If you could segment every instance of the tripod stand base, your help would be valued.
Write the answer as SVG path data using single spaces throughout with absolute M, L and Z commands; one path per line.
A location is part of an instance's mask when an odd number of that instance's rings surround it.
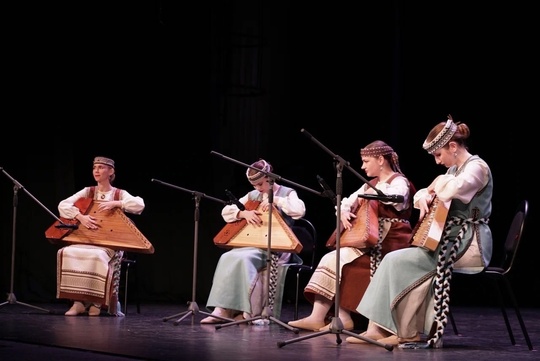
M 200 311 L 198 306 L 196 302 L 192 301 L 189 305 L 188 310 L 169 316 L 163 318 L 162 321 L 165 322 L 173 318 L 180 317 L 173 323 L 176 327 L 179 323 L 190 315 L 194 317 L 195 315 L 200 313 L 205 315 L 214 317 L 220 319 L 224 321 L 235 321 L 230 319 L 211 314 L 206 312 Z M 195 318 L 192 318 L 192 324 L 194 320 L 194 319 Z
M 272 316 L 271 310 L 270 312 L 266 306 L 261 315 L 255 317 L 242 320 L 235 321 L 223 324 L 216 325 L 215 328 L 216 330 L 220 329 L 224 327 L 246 323 L 253 323 L 258 320 L 269 321 L 267 323 L 274 322 L 287 329 L 294 332 L 295 334 L 299 334 L 299 329 L 293 327 Z
M 48 313 L 52 313 L 51 311 L 40 307 L 21 302 L 17 301 L 16 297 L 14 293 L 10 293 L 9 292 L 8 297 L 6 302 L 0 304 L 0 308 L 1 307 L 8 304 L 17 304 L 32 308 L 38 310 Z
M 382 347 L 389 351 L 392 351 L 394 347 L 393 345 L 384 344 L 372 339 L 368 338 L 347 330 L 344 330 L 341 320 L 338 318 L 334 317 L 331 322 L 329 330 L 317 332 L 287 341 L 281 341 L 277 342 L 277 346 L 280 348 L 286 345 L 308 339 L 328 334 L 336 334 L 336 341 L 338 345 L 342 343 L 341 334 L 345 334 L 362 340 L 369 343 Z

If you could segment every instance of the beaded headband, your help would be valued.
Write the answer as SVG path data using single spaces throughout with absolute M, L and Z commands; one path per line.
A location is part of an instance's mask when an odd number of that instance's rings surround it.
M 457 125 L 454 123 L 451 115 L 448 115 L 448 119 L 443 129 L 439 133 L 432 141 L 428 143 L 426 139 L 423 144 L 423 148 L 430 154 L 432 154 L 439 149 L 445 146 L 452 138 L 457 130 Z
M 115 163 L 112 159 L 104 157 L 95 157 L 93 163 L 94 164 L 102 164 L 115 168 Z
M 367 148 L 362 148 L 360 152 L 362 157 L 363 156 L 367 156 L 374 157 L 382 156 L 394 153 L 394 151 L 390 146 L 386 145 L 386 146 L 375 147 Z
M 259 171 L 251 175 L 250 174 L 250 170 L 256 170 L 252 168 L 247 168 L 246 175 L 251 184 L 255 184 L 269 172 L 271 171 L 271 166 L 269 163 L 262 159 L 261 159 L 257 162 L 252 164 L 251 166 L 254 166 L 261 161 L 262 165 L 261 171 Z
M 392 147 L 387 145 L 383 146 L 366 148 L 362 148 L 360 151 L 361 156 L 376 157 L 380 156 L 391 155 L 391 166 L 393 170 L 397 172 L 402 173 L 399 166 L 398 157 L 397 153 L 394 151 Z

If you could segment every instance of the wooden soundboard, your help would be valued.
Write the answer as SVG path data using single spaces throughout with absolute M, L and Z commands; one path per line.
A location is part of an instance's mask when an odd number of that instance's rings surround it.
M 61 228 L 55 227 L 61 223 L 57 221 L 46 230 L 45 235 L 48 240 L 52 243 L 64 246 L 72 244 L 83 244 L 100 246 L 113 249 L 141 253 L 154 254 L 154 247 L 142 233 L 137 228 L 133 222 L 121 209 L 117 208 L 108 212 L 98 212 L 97 209 L 99 202 L 89 198 L 83 198 L 74 203 L 84 214 L 89 214 L 96 218 L 98 225 L 98 230 L 91 230 L 84 227 L 78 227 L 77 229 Z M 79 225 L 78 220 L 71 220 L 60 217 L 62 223 L 66 224 Z
M 358 248 L 370 247 L 376 245 L 378 241 L 378 201 L 374 200 L 362 199 L 364 205 L 370 208 L 370 212 L 364 213 L 365 218 L 360 215 L 361 209 L 365 210 L 365 208 L 360 207 L 358 202 L 355 202 L 351 208 L 351 213 L 355 213 L 356 217 L 350 220 L 352 227 L 348 230 L 344 228 L 342 223 L 340 222 L 339 228 L 340 234 L 340 246 L 347 246 L 353 244 Z M 326 248 L 335 249 L 336 245 L 337 229 L 335 229 L 326 242 Z M 366 239 L 365 243 L 361 246 L 357 239 Z M 365 221 L 361 221 L 362 218 Z M 367 238 L 366 235 L 370 235 Z
M 413 236 L 411 241 L 411 245 L 425 248 L 432 251 L 436 249 L 442 237 L 450 205 L 450 201 L 444 202 L 437 197 L 435 197 L 430 205 L 429 210 L 424 216 L 421 221 L 419 221 L 413 230 Z
M 262 226 L 255 226 L 250 224 L 244 219 L 231 223 L 227 223 L 223 229 L 214 237 L 214 243 L 218 246 L 224 248 L 249 247 L 255 247 L 263 249 L 268 249 L 269 212 L 264 212 L 261 217 L 263 221 Z M 271 247 L 271 251 L 299 253 L 303 247 L 301 243 L 291 229 L 282 218 L 274 205 L 272 211 L 271 235 L 270 239 Z M 248 201 L 245 206 L 249 210 L 257 209 L 261 202 L 254 201 Z

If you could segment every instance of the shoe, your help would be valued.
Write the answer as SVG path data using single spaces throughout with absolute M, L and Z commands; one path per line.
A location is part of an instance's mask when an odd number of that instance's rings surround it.
M 354 321 L 352 320 L 347 320 L 349 321 L 343 322 L 343 330 L 347 330 L 350 331 L 354 329 Z M 319 331 L 326 331 L 330 330 L 331 324 L 331 323 L 328 324 L 320 328 Z
M 359 344 L 363 344 L 368 343 L 368 342 L 358 338 L 351 336 L 350 336 L 346 338 L 346 342 L 350 343 Z M 360 332 L 359 336 L 366 337 L 366 331 L 365 331 L 361 333 Z
M 396 346 L 400 344 L 400 337 L 399 339 L 397 335 L 392 335 L 378 340 L 377 341 L 383 344 L 388 345 Z
M 101 305 L 91 304 L 88 310 L 88 315 L 91 316 L 99 316 L 101 313 Z
M 75 301 L 72 306 L 65 314 L 67 316 L 75 316 L 79 314 L 83 313 L 87 310 L 86 309 L 82 302 L 76 301 Z
M 212 315 L 218 316 L 222 318 L 220 318 L 209 316 L 205 318 L 200 321 L 201 324 L 216 324 L 228 322 L 233 322 L 234 320 L 230 318 L 230 313 L 229 311 L 222 308 L 216 307 L 212 313 Z M 227 319 L 225 320 L 221 319 L 223 318 Z
M 293 321 L 289 321 L 288 324 L 289 325 L 296 328 L 312 331 L 318 331 L 325 326 L 323 322 L 313 322 L 309 321 L 305 318 Z
M 420 342 L 421 340 L 421 338 L 419 334 L 416 334 L 414 337 L 410 338 L 403 338 L 399 337 L 398 340 L 400 344 L 414 342 Z
M 239 314 L 234 317 L 234 321 L 242 321 L 246 320 L 246 319 L 243 314 L 244 313 L 241 313 Z
M 434 348 L 436 349 L 443 348 L 443 340 L 441 336 L 435 343 L 430 343 L 426 341 L 421 341 L 419 336 L 416 341 L 409 341 L 401 342 L 402 339 L 400 339 L 400 343 L 398 347 L 402 349 L 429 349 Z
M 200 324 L 216 324 L 225 323 L 226 321 L 221 319 L 210 316 L 208 316 L 200 321 Z
M 350 336 L 346 338 L 347 342 L 355 344 L 368 344 L 369 342 L 359 338 L 351 336 Z M 365 338 L 368 338 L 375 341 L 379 341 L 380 339 L 384 338 L 383 336 L 379 334 L 375 335 L 368 335 L 366 330 L 358 335 L 361 336 Z
M 421 339 L 419 335 L 417 333 L 417 335 L 411 338 L 402 338 L 395 335 L 393 335 L 377 340 L 379 342 L 383 344 L 395 346 L 402 344 L 409 343 L 416 343 L 421 341 Z

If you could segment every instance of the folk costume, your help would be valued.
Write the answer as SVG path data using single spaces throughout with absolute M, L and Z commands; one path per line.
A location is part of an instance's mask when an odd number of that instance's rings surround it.
M 358 306 L 357 311 L 379 326 L 402 339 L 414 339 L 420 341 L 420 334 L 427 335 L 427 342 L 405 343 L 399 347 L 410 348 L 435 348 L 442 347 L 442 338 L 447 321 L 449 301 L 450 281 L 454 269 L 464 273 L 478 273 L 489 264 L 492 254 L 492 235 L 488 223 L 492 208 L 491 204 L 493 181 L 489 166 L 478 155 L 472 155 L 460 167 L 452 166 L 434 182 L 434 189 L 439 201 L 450 202 L 443 233 L 435 252 L 422 247 L 412 247 L 391 252 L 385 256 Z M 424 142 L 424 149 L 431 154 L 449 143 L 457 128 L 450 117 L 442 131 L 430 142 Z M 415 207 L 418 207 L 418 200 L 427 194 L 427 189 L 420 189 L 414 197 Z
M 412 229 L 409 220 L 412 208 L 412 196 L 415 192 L 415 188 L 401 172 L 396 154 L 390 146 L 366 148 L 361 149 L 361 156 L 376 156 L 392 155 L 392 169 L 397 172 L 383 183 L 376 177 L 369 183 L 386 194 L 403 195 L 404 203 L 397 203 L 377 202 L 378 234 L 378 239 L 375 245 L 363 248 L 349 247 L 340 247 L 340 270 L 341 280 L 339 280 L 340 294 L 340 307 L 346 310 L 357 313 L 356 308 L 362 298 L 371 278 L 377 269 L 382 259 L 388 252 L 409 246 Z M 304 290 L 304 295 L 310 303 L 314 303 L 315 294 L 321 295 L 329 300 L 333 300 L 336 292 L 336 251 L 332 250 L 323 256 Z M 367 184 L 341 201 L 341 211 L 351 211 L 361 195 L 371 188 Z M 360 201 L 368 201 L 366 198 Z
M 81 244 L 74 244 L 59 249 L 57 253 L 57 288 L 56 297 L 60 299 L 67 299 L 75 301 L 80 301 L 92 316 L 97 316 L 102 308 L 107 310 L 110 315 L 123 316 L 119 304 L 118 295 L 121 261 L 124 252 L 97 246 Z M 123 211 L 134 214 L 141 214 L 145 206 L 143 199 L 137 196 L 133 196 L 125 190 L 112 187 L 108 192 L 101 192 L 95 187 L 86 187 L 59 203 L 58 208 L 61 217 L 68 219 L 74 219 L 81 211 L 74 205 L 80 198 L 91 198 L 97 201 L 106 201 L 121 200 Z M 94 163 L 105 164 L 114 167 L 114 162 L 110 159 L 96 156 Z M 77 312 L 82 313 L 84 309 Z
M 222 254 L 215 269 L 212 286 L 206 305 L 207 309 L 219 308 L 227 310 L 229 317 L 251 318 L 261 315 L 264 307 L 269 301 L 274 316 L 279 318 L 281 310 L 281 304 L 286 273 L 289 263 L 302 263 L 301 259 L 297 254 L 286 252 L 272 252 L 271 268 L 275 273 L 275 284 L 270 285 L 271 294 L 267 296 L 267 248 L 242 247 L 232 249 Z M 274 184 L 274 193 L 273 204 L 287 225 L 292 228 L 295 219 L 303 217 L 305 213 L 305 204 L 298 196 L 295 190 L 286 186 Z M 222 216 L 226 223 L 236 222 L 239 208 L 234 204 L 224 206 Z M 252 201 L 261 202 L 268 199 L 268 194 L 253 190 L 238 200 L 243 204 Z M 253 175 L 247 173 L 248 179 L 253 185 L 259 182 L 271 168 L 269 164 L 264 162 L 265 166 L 263 170 Z M 217 318 L 209 316 L 200 323 L 212 323 L 219 322 Z M 274 277 L 270 277 L 273 283 Z

